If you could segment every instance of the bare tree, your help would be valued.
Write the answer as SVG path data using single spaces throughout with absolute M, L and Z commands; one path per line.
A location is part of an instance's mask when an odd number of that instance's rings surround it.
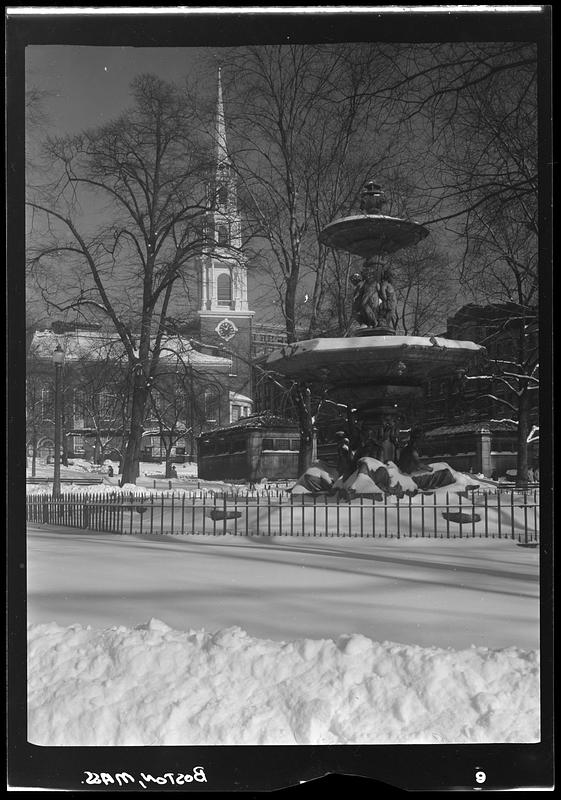
M 357 197 L 361 186 L 374 169 L 378 170 L 387 155 L 388 146 L 380 140 L 372 147 L 378 124 L 369 114 L 369 101 L 362 92 L 362 84 L 370 68 L 368 61 L 352 57 L 351 48 L 344 46 L 325 47 L 288 45 L 240 48 L 224 58 L 224 77 L 236 76 L 227 94 L 236 100 L 231 101 L 230 126 L 238 146 L 234 148 L 233 159 L 240 181 L 240 194 L 254 237 L 264 243 L 259 265 L 268 272 L 278 299 L 289 343 L 316 333 L 321 329 L 326 279 L 332 254 L 317 243 L 319 231 L 336 216 L 348 211 Z M 302 462 L 310 462 L 313 446 L 310 405 L 306 386 L 294 387 L 294 401 L 300 419 Z
M 48 140 L 45 150 L 50 159 L 50 182 L 30 190 L 28 204 L 32 213 L 29 252 L 30 271 L 41 286 L 45 300 L 58 310 L 75 310 L 85 319 L 98 317 L 114 329 L 122 344 L 131 381 L 130 429 L 123 462 L 123 482 L 136 482 L 144 421 L 152 383 L 158 370 L 165 319 L 170 311 L 175 287 L 181 286 L 188 297 L 190 279 L 189 262 L 203 246 L 204 215 L 208 208 L 207 178 L 209 165 L 207 145 L 192 122 L 192 97 L 152 75 L 141 75 L 132 82 L 133 107 L 113 122 L 80 135 Z
M 531 411 L 539 380 L 537 342 L 539 300 L 538 287 L 537 46 L 529 42 L 465 42 L 420 45 L 387 45 L 382 50 L 395 67 L 394 78 L 387 82 L 381 93 L 394 109 L 399 123 L 396 134 L 404 146 L 402 164 L 415 162 L 414 178 L 423 191 L 416 196 L 424 218 L 434 230 L 445 228 L 452 251 L 458 253 L 460 294 L 495 309 L 495 322 L 489 324 L 485 344 L 493 345 L 507 334 L 514 344 L 508 357 L 492 357 L 479 378 L 491 378 L 503 391 L 486 393 L 518 426 L 518 474 L 521 481 L 526 479 L 528 438 L 532 424 Z
M 464 145 L 447 167 L 450 181 L 466 210 L 460 231 L 464 244 L 461 283 L 474 299 L 496 308 L 495 318 L 488 327 L 487 345 L 509 338 L 512 344 L 507 354 L 495 356 L 489 362 L 495 385 L 501 385 L 503 391 L 489 394 L 498 408 L 507 409 L 508 415 L 518 426 L 517 473 L 519 482 L 527 481 L 529 436 L 531 428 L 538 420 L 532 417 L 537 411 L 537 391 L 539 387 L 539 363 L 538 340 L 539 318 L 537 139 L 537 105 L 535 68 L 527 61 L 518 66 L 495 75 L 486 86 L 468 89 L 458 126 L 463 133 Z

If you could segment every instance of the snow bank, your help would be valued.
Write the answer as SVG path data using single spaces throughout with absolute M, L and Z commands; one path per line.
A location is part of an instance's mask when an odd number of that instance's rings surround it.
M 29 625 L 28 671 L 29 675 L 28 738 L 34 744 L 54 746 L 337 744 L 494 743 L 535 742 L 539 740 L 539 653 L 512 648 L 498 650 L 474 647 L 461 651 L 375 641 L 358 634 L 329 639 L 280 642 L 251 637 L 238 626 L 209 633 L 204 630 L 177 631 L 154 619 L 133 629 L 121 626 L 98 630 L 76 624 L 65 628 L 54 623 Z

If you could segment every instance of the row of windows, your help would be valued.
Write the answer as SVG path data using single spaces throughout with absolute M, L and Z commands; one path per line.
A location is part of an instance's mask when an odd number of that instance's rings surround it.
M 284 438 L 263 438 L 262 448 L 264 451 L 279 450 L 286 450 L 299 451 L 300 445 L 300 440 L 297 438 L 292 439 Z
M 255 342 L 264 343 L 286 344 L 287 338 L 281 334 L 264 334 L 254 333 L 253 338 Z
M 243 438 L 234 438 L 232 439 L 212 439 L 200 441 L 200 451 L 202 455 L 224 455 L 232 453 L 242 453 L 246 452 L 247 448 L 246 440 Z
M 224 455 L 238 453 L 245 453 L 247 450 L 247 442 L 245 438 L 241 437 L 235 438 L 227 438 L 202 440 L 200 444 L 200 449 L 201 455 L 207 456 L 216 455 Z M 286 451 L 299 452 L 300 442 L 298 438 L 264 438 L 262 441 L 262 451 Z
M 101 392 L 90 396 L 80 390 L 75 390 L 73 394 L 72 410 L 73 424 L 77 427 L 83 427 L 86 419 L 91 420 L 94 415 L 101 420 L 113 420 L 119 415 L 122 405 L 122 397 L 105 392 Z M 42 387 L 41 394 L 40 410 L 42 421 L 54 421 L 54 409 L 55 395 L 53 387 Z

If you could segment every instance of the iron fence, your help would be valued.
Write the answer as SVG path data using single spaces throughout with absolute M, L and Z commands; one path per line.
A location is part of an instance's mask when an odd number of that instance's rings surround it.
M 402 538 L 415 537 L 442 538 L 484 537 L 489 538 L 509 538 L 534 547 L 539 541 L 539 491 L 529 490 L 489 493 L 473 492 L 462 494 L 423 494 L 400 498 L 390 495 L 345 499 L 329 496 L 294 495 L 276 490 L 267 494 L 190 492 L 132 493 L 61 495 L 55 499 L 48 493 L 27 496 L 27 521 L 118 534 L 224 535 L 245 536 L 367 537 Z

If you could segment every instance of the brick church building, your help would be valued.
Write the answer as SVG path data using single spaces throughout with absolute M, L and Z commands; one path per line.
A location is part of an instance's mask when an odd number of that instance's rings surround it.
M 186 375 L 171 397 L 154 397 L 145 424 L 142 458 L 159 460 L 170 447 L 175 461 L 195 457 L 197 438 L 202 431 L 233 422 L 252 413 L 252 320 L 255 313 L 249 308 L 246 259 L 242 247 L 242 225 L 238 207 L 236 181 L 227 145 L 221 78 L 219 71 L 215 132 L 215 169 L 208 186 L 208 211 L 205 218 L 207 244 L 195 262 L 197 295 L 192 323 L 169 334 L 165 350 L 180 357 Z M 54 450 L 54 370 L 51 356 L 58 345 L 65 353 L 62 390 L 63 450 L 64 455 L 98 460 L 117 456 L 122 450 L 127 430 L 128 397 L 123 374 L 123 353 L 119 338 L 113 330 L 103 330 L 101 325 L 83 325 L 54 322 L 50 329 L 33 331 L 28 344 L 27 377 L 27 453 L 41 459 L 52 457 Z M 168 357 L 163 359 L 165 369 L 170 369 Z

